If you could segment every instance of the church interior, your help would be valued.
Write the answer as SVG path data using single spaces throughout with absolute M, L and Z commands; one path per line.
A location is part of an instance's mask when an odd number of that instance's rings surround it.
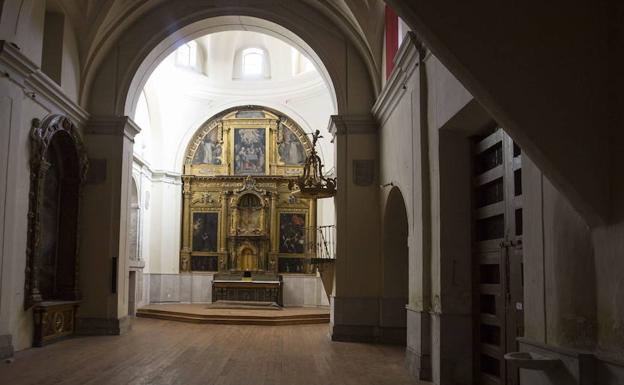
M 376 0 L 0 0 L 0 384 L 258 384 L 615 385 L 624 383 L 624 170 L 624 81 L 619 69 L 624 67 L 624 6 L 615 0 L 531 2 Z

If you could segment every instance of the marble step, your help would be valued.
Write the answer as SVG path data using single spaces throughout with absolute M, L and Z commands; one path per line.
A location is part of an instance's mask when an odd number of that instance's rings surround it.
M 331 320 L 328 308 L 289 308 L 267 309 L 224 309 L 214 308 L 208 305 L 186 304 L 153 304 L 137 309 L 136 317 L 161 319 L 186 322 L 201 323 L 255 325 L 286 325 L 327 323 Z
M 261 325 L 291 325 L 314 324 L 329 323 L 330 319 L 328 314 L 316 314 L 277 316 L 270 317 L 250 315 L 246 316 L 242 315 L 205 315 L 176 312 L 145 310 L 139 309 L 136 315 L 138 317 L 159 319 L 183 322 L 213 324 Z

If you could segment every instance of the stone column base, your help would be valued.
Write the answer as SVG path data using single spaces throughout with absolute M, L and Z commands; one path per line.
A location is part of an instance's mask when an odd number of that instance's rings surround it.
M 431 381 L 433 377 L 432 368 L 431 341 L 431 321 L 429 313 L 407 307 L 407 333 L 406 366 L 410 374 L 415 378 L 421 380 Z
M 368 325 L 331 325 L 331 338 L 333 341 L 346 342 L 355 342 L 378 343 L 400 345 L 406 345 L 406 328 L 401 328 L 383 327 Z
M 12 336 L 10 335 L 0 335 L 0 359 L 4 359 L 13 357 L 14 351 L 14 349 L 12 343 Z
M 334 296 L 331 301 L 332 313 L 332 318 L 330 327 L 332 340 L 346 342 L 378 342 L 379 308 L 379 298 L 373 297 L 340 297 Z
M 406 346 L 406 327 L 386 327 L 382 326 L 378 328 L 378 342 L 386 344 L 399 345 Z
M 376 342 L 377 336 L 376 327 L 367 325 L 331 325 L 331 337 L 332 341 L 347 342 Z
M 130 330 L 131 330 L 131 324 L 129 316 L 118 319 L 96 318 L 78 318 L 76 322 L 76 335 L 119 335 L 124 334 Z
M 431 359 L 431 355 L 423 355 L 419 354 L 408 347 L 406 350 L 406 357 L 405 362 L 409 373 L 415 378 L 421 380 L 431 381 L 432 377 Z

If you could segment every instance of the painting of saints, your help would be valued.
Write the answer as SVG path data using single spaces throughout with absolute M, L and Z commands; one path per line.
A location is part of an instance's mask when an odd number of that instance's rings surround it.
M 217 130 L 213 129 L 212 131 L 207 134 L 199 145 L 193 160 L 193 164 L 206 164 L 219 165 L 222 163 L 221 158 L 222 150 L 222 146 L 217 139 Z
M 265 132 L 264 128 L 245 129 L 236 128 L 234 136 L 234 165 L 235 173 L 241 175 L 247 175 L 252 174 L 256 175 L 265 173 L 265 158 L 266 154 L 265 147 Z
M 279 249 L 280 253 L 299 254 L 304 253 L 305 239 L 305 214 L 291 213 L 280 213 L 280 230 Z
M 195 212 L 193 215 L 193 230 L 192 247 L 193 251 L 217 251 L 217 247 L 218 213 Z
M 280 144 L 278 149 L 281 160 L 286 164 L 291 165 L 302 165 L 305 160 L 305 152 L 303 147 L 301 143 L 294 133 L 289 129 L 283 126 L 283 142 Z

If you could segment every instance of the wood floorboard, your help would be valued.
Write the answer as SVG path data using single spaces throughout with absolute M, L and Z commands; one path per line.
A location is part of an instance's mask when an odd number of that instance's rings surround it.
M 355 343 L 333 342 L 328 337 L 329 326 L 321 324 L 311 325 L 275 326 L 193 324 L 162 320 L 137 318 L 133 320 L 133 330 L 122 336 L 86 337 L 70 339 L 42 348 L 33 348 L 18 352 L 12 364 L 0 363 L 0 384 L 25 385 L 231 385 L 415 385 L 420 383 L 410 378 L 404 366 L 404 348 L 391 346 Z

